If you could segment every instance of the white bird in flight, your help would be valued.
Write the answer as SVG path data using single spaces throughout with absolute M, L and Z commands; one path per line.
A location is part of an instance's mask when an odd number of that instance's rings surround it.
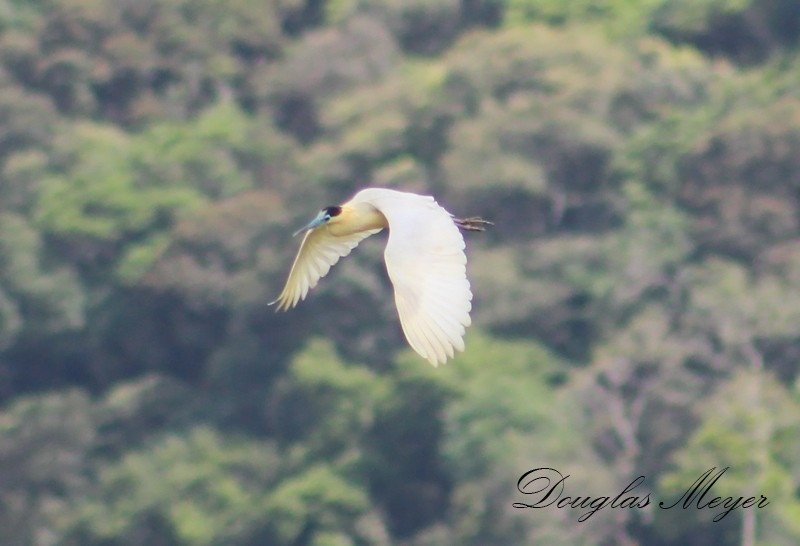
M 436 203 L 433 197 L 381 188 L 370 188 L 359 191 L 349 202 L 325 208 L 307 225 L 293 235 L 306 232 L 283 291 L 275 301 L 278 312 L 296 306 L 340 258 L 349 254 L 361 241 L 385 228 L 389 228 L 389 236 L 384 255 L 388 275 L 394 287 L 396 304 L 403 332 L 412 349 L 435 366 L 454 356 L 454 350 L 463 351 L 465 328 L 471 324 L 470 316 L 472 293 L 466 275 L 465 244 L 459 228 L 471 231 L 484 231 L 489 222 L 477 217 L 457 219 Z

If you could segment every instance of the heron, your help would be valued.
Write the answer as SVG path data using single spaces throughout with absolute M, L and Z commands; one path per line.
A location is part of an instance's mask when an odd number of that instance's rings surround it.
M 305 234 L 281 295 L 269 305 L 277 304 L 276 312 L 295 308 L 341 258 L 347 256 L 362 240 L 388 227 L 389 235 L 384 254 L 386 269 L 394 289 L 395 303 L 404 335 L 411 348 L 435 367 L 454 357 L 454 350 L 463 351 L 465 330 L 471 323 L 472 292 L 466 273 L 465 243 L 459 228 L 468 231 L 483 231 L 492 223 L 479 217 L 460 219 L 453 216 L 429 196 L 383 188 L 368 188 L 360 191 L 342 205 L 323 208 L 314 219 L 293 235 Z

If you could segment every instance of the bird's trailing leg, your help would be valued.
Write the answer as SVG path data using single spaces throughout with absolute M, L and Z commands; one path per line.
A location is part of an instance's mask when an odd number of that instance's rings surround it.
M 453 222 L 461 229 L 468 231 L 481 232 L 485 231 L 487 226 L 495 225 L 491 222 L 476 216 L 463 219 L 453 217 Z

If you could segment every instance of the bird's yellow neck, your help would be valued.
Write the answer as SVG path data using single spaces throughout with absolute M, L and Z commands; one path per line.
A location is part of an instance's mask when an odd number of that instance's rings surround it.
M 327 224 L 327 228 L 332 235 L 339 236 L 344 236 L 369 230 L 380 229 L 388 227 L 388 223 L 385 217 L 374 206 L 364 203 L 342 205 L 341 213 L 330 220 Z

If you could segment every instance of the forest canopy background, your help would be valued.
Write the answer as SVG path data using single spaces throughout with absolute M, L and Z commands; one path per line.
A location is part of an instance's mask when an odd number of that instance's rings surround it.
M 6 545 L 161 546 L 603 545 L 675 546 L 800 544 L 800 2 L 786 0 L 0 0 L 0 536 Z M 469 273 L 476 299 L 466 352 L 444 368 L 432 369 L 405 347 L 382 261 L 382 236 L 366 241 L 297 310 L 277 316 L 266 304 L 277 296 L 297 246 L 290 233 L 324 206 L 339 203 L 367 184 L 432 194 L 455 215 L 479 214 L 496 222 L 490 233 L 468 237 Z M 603 510 L 581 524 L 576 510 L 515 511 L 517 477 L 533 467 L 557 465 L 577 493 L 595 496 L 616 493 L 641 473 L 654 496 L 675 496 L 710 466 L 731 467 L 715 491 L 722 495 L 765 494 L 772 504 L 759 511 L 738 510 L 717 524 L 703 511 Z

